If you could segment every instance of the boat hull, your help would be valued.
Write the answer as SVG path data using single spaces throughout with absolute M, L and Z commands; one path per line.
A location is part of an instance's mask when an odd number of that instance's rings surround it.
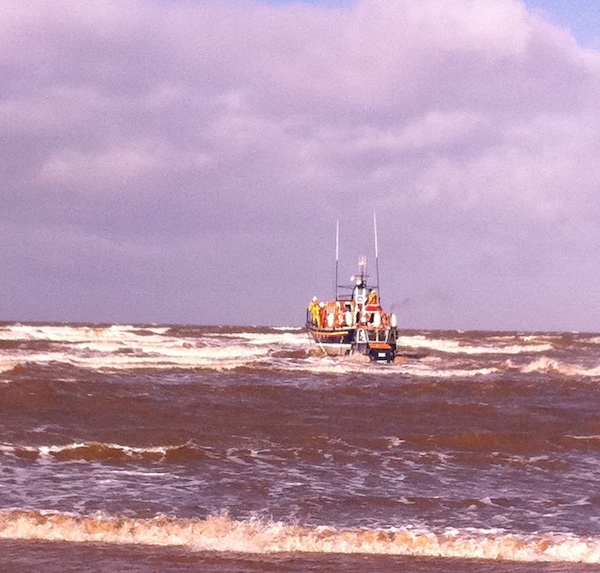
M 389 363 L 394 362 L 396 354 L 396 347 L 384 342 L 372 342 L 367 344 L 361 343 L 356 345 L 356 352 L 367 355 L 372 361 Z
M 310 335 L 314 341 L 325 354 L 336 356 L 346 355 L 351 353 L 354 347 L 355 333 L 355 328 L 343 329 L 329 329 L 319 328 L 309 325 L 307 328 Z
M 326 354 L 332 356 L 342 356 L 356 353 L 368 356 L 372 361 L 389 363 L 394 361 L 396 353 L 395 335 L 393 338 L 394 343 L 371 340 L 368 330 L 354 328 L 334 329 L 320 328 L 308 323 L 307 328 L 309 334 L 320 349 Z M 389 339 L 389 335 L 382 335 L 382 339 Z

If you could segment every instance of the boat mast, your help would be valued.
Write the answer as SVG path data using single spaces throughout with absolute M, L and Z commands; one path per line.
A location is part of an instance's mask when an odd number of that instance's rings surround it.
M 379 299 L 381 299 L 380 293 L 379 282 L 379 270 L 378 243 L 377 224 L 376 213 L 374 213 L 374 227 L 375 249 L 376 275 L 376 287 Z
M 334 300 L 337 301 L 338 297 L 338 271 L 339 249 L 339 219 L 336 222 L 336 238 L 335 261 L 335 265 L 334 288 Z

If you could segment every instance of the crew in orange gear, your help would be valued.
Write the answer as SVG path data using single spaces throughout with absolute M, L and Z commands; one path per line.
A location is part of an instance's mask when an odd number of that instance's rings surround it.
M 319 320 L 320 308 L 317 299 L 316 295 L 312 300 L 309 305 L 309 310 L 311 314 L 313 324 L 318 326 L 319 324 Z
M 378 305 L 378 298 L 376 290 L 373 290 L 369 293 L 367 305 L 371 306 L 372 305 L 374 306 Z

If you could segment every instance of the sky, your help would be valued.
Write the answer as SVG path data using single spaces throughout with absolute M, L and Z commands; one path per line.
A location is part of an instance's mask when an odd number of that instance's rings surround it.
M 381 302 L 397 314 L 400 328 L 600 332 L 600 39 L 600 10 L 594 2 L 545 0 L 374 0 L 303 2 L 252 0 L 54 0 L 4 0 L 0 14 L 0 320 L 301 326 L 312 295 L 328 300 L 334 291 L 335 227 L 339 219 L 339 283 L 346 283 L 357 268 L 359 255 L 366 255 L 371 276 L 375 275 L 373 213 L 377 214 Z

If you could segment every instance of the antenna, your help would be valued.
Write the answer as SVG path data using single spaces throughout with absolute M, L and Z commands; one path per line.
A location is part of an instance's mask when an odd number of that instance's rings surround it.
M 374 220 L 374 227 L 375 249 L 376 275 L 376 286 L 378 293 L 379 299 L 381 299 L 379 285 L 379 266 L 378 241 L 377 224 L 376 213 L 374 213 L 373 222 Z
M 334 287 L 334 291 L 335 297 L 336 302 L 338 297 L 337 293 L 338 285 L 338 271 L 339 249 L 339 219 L 336 222 L 336 239 L 335 262 L 335 266 Z

